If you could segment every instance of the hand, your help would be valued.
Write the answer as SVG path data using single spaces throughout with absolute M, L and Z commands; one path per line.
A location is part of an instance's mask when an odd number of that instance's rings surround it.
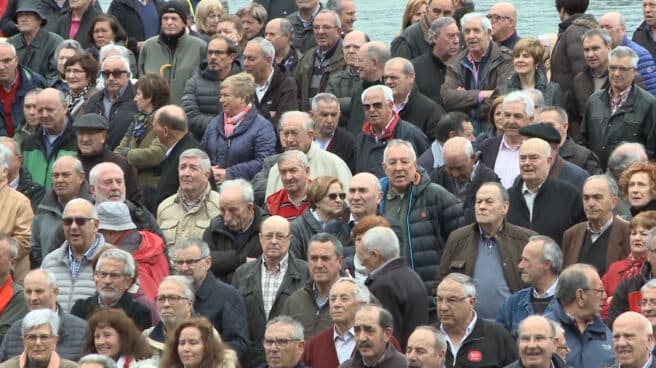
M 486 99 L 492 96 L 494 92 L 494 90 L 483 90 L 485 91 L 481 91 L 481 96 L 484 98 L 482 99 Z
M 226 171 L 225 169 L 221 169 L 219 166 L 215 165 L 211 167 L 213 176 L 217 184 L 220 184 L 225 180 L 226 176 Z

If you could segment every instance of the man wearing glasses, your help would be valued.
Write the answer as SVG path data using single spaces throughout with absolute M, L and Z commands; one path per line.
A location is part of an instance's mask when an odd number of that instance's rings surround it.
M 283 315 L 275 318 L 267 323 L 263 344 L 266 356 L 266 363 L 265 368 L 273 367 L 278 368 L 296 368 L 303 367 L 301 360 L 305 343 L 303 335 L 303 325 L 293 318 Z
M 246 306 L 240 293 L 233 287 L 217 279 L 210 270 L 212 261 L 207 243 L 197 238 L 187 238 L 176 244 L 170 253 L 173 266 L 177 274 L 187 277 L 192 283 L 195 292 L 193 308 L 196 313 L 206 317 L 210 321 L 226 343 L 242 358 L 249 345 L 248 330 L 248 323 L 246 317 Z
M 506 2 L 499 2 L 491 7 L 487 16 L 491 23 L 492 27 L 491 37 L 495 42 L 512 50 L 517 41 L 521 38 L 517 34 L 516 28 L 517 14 L 515 7 L 511 4 Z

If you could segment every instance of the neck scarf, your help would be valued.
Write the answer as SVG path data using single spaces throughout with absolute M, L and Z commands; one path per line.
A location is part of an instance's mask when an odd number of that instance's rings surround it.
M 71 90 L 71 93 L 67 95 L 66 99 L 68 104 L 68 114 L 72 114 L 76 107 L 80 104 L 84 102 L 84 98 L 90 89 L 92 85 L 87 85 L 78 93 L 76 97 Z
M 244 119 L 245 115 L 249 112 L 251 108 L 251 104 L 246 105 L 240 112 L 230 118 L 226 112 L 223 113 L 224 117 L 224 129 L 226 137 L 230 137 L 233 133 L 236 126 L 238 124 Z

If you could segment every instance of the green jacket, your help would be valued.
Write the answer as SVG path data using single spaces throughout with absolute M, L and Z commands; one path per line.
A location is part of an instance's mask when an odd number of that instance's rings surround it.
M 66 156 L 77 156 L 77 143 L 76 136 L 73 131 L 70 118 L 62 134 L 54 143 L 50 156 L 47 156 L 44 142 L 43 129 L 40 125 L 33 134 L 25 138 L 22 145 L 23 155 L 23 167 L 27 168 L 35 182 L 43 185 L 46 191 L 50 190 L 52 186 L 52 180 L 51 173 L 53 164 L 59 157 Z
M 308 279 L 303 288 L 297 290 L 288 297 L 278 315 L 284 315 L 289 316 L 300 322 L 303 326 L 306 340 L 315 334 L 331 326 L 332 322 L 329 310 L 329 304 L 327 301 L 321 308 L 317 304 L 314 292 L 314 280 Z

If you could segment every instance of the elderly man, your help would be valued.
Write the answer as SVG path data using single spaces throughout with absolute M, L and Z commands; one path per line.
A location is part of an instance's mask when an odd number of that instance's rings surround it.
M 188 4 L 176 1 L 169 1 L 162 4 L 159 9 L 160 30 L 158 35 L 146 40 L 140 50 L 138 60 L 139 76 L 152 72 L 162 75 L 169 83 L 171 94 L 171 103 L 180 105 L 187 80 L 191 78 L 201 62 L 205 59 L 207 43 L 200 38 L 185 34 L 188 20 Z
M 517 343 L 519 354 L 519 359 L 515 362 L 507 366 L 507 368 L 520 368 L 524 367 L 545 368 L 565 368 L 566 364 L 556 352 L 555 340 L 556 332 L 553 324 L 546 318 L 542 316 L 530 316 L 520 323 L 518 332 Z
M 501 46 L 504 46 L 511 50 L 520 38 L 517 34 L 516 26 L 517 24 L 517 12 L 515 8 L 511 3 L 505 2 L 499 2 L 491 6 L 488 12 L 487 17 L 490 21 L 492 28 L 491 34 L 493 41 L 497 43 Z
M 648 319 L 653 327 L 656 325 L 656 280 L 651 279 L 640 288 L 640 313 Z
M 518 268 L 522 282 L 530 286 L 514 293 L 503 302 L 496 316 L 496 321 L 507 329 L 516 338 L 520 324 L 528 316 L 536 314 L 540 315 L 554 311 L 558 303 L 554 297 L 556 290 L 558 278 L 563 266 L 563 259 L 562 252 L 558 244 L 551 238 L 534 234 L 528 239 L 528 243 L 524 246 Z
M 446 276 L 437 287 L 435 302 L 437 306 L 437 317 L 440 322 L 439 327 L 448 343 L 445 362 L 445 366 L 454 366 L 456 361 L 462 367 L 477 367 L 484 361 L 486 365 L 493 367 L 504 367 L 514 361 L 517 357 L 517 347 L 510 334 L 502 327 L 494 323 L 479 317 L 474 308 L 477 302 L 477 291 L 472 278 L 463 274 L 455 272 Z
M 76 198 L 69 201 L 64 208 L 62 219 L 66 241 L 57 249 L 47 255 L 44 259 L 41 267 L 50 271 L 56 275 L 60 292 L 57 297 L 57 301 L 64 311 L 70 311 L 74 303 L 80 299 L 85 299 L 93 295 L 96 290 L 93 275 L 93 261 L 96 257 L 105 247 L 105 242 L 103 236 L 97 232 L 98 228 L 98 219 L 97 212 L 92 203 L 85 199 Z
M 637 28 L 634 32 L 632 40 L 642 46 L 650 52 L 655 59 L 656 57 L 656 43 L 651 36 L 652 29 L 656 29 L 656 19 L 654 16 L 656 9 L 656 2 L 653 0 L 642 0 L 642 7 L 644 20 Z
M 98 7 L 94 6 L 94 0 L 82 0 L 75 1 L 67 7 L 62 8 L 56 19 L 54 32 L 55 32 L 64 39 L 73 39 L 79 42 L 83 49 L 92 48 L 93 40 L 88 36 L 92 28 L 92 24 L 94 20 L 98 15 L 102 14 L 102 10 Z
M 306 50 L 299 48 L 304 53 L 295 70 L 295 76 L 298 87 L 298 91 L 299 99 L 298 103 L 301 110 L 306 111 L 310 110 L 311 98 L 318 93 L 326 91 L 329 78 L 344 69 L 346 65 L 341 44 L 341 23 L 339 17 L 335 12 L 328 10 L 321 10 L 314 17 L 313 27 L 317 31 L 313 33 L 317 45 Z
M 185 276 L 192 282 L 195 294 L 193 307 L 195 312 L 208 318 L 225 342 L 241 356 L 245 353 L 249 345 L 248 332 L 248 324 L 245 312 L 246 308 L 243 298 L 235 288 L 215 278 L 210 270 L 211 264 L 210 250 L 205 242 L 196 238 L 185 238 L 172 249 L 171 254 L 172 263 L 177 274 Z
M 431 174 L 431 181 L 443 187 L 459 199 L 462 204 L 464 213 L 465 223 L 471 223 L 475 221 L 475 213 L 476 193 L 483 184 L 487 182 L 499 182 L 499 179 L 495 172 L 486 166 L 479 158 L 473 147 L 472 143 L 466 138 L 462 137 L 454 137 L 447 140 L 444 144 L 442 154 L 443 152 L 444 165 L 433 170 Z
M 277 166 L 283 186 L 284 187 L 266 198 L 266 206 L 269 214 L 281 216 L 291 222 L 301 215 L 309 207 L 309 202 L 306 195 L 309 184 L 311 180 L 309 176 L 310 168 L 307 158 L 303 152 L 295 150 L 285 152 L 278 156 Z
M 392 54 L 396 57 L 403 57 L 409 60 L 419 57 L 431 51 L 431 45 L 432 37 L 429 27 L 438 19 L 444 17 L 451 17 L 455 10 L 454 6 L 455 2 L 451 0 L 430 0 L 425 15 L 421 17 L 419 21 L 409 26 L 398 36 L 391 42 Z
M 509 190 L 510 202 L 507 219 L 510 223 L 529 228 L 542 235 L 549 236 L 557 242 L 561 242 L 564 231 L 573 225 L 584 220 L 581 195 L 576 188 L 558 179 L 548 176 L 552 160 L 551 155 L 551 148 L 547 142 L 538 138 L 532 138 L 523 142 L 519 151 L 520 177 Z M 567 209 L 563 209 L 562 204 L 568 204 Z
M 443 115 L 434 128 L 434 139 L 431 143 L 430 147 L 422 154 L 418 158 L 418 164 L 426 170 L 430 172 L 444 165 L 444 157 L 443 146 L 448 139 L 458 136 L 467 138 L 473 144 L 476 140 L 473 133 L 473 127 L 470 116 L 460 111 L 455 111 Z
M 207 242 L 212 256 L 212 265 L 211 269 L 215 276 L 226 282 L 230 282 L 232 275 L 239 266 L 250 260 L 254 260 L 262 254 L 262 250 L 258 236 L 263 222 L 268 216 L 260 207 L 254 204 L 254 198 L 253 189 L 250 183 L 242 179 L 235 179 L 222 182 L 220 189 L 219 215 L 211 219 L 209 226 L 203 233 L 203 240 Z
M 267 24 L 264 33 L 265 38 L 273 44 L 275 51 L 275 63 L 279 70 L 293 75 L 296 67 L 302 56 L 302 53 L 297 50 L 291 43 L 292 24 L 285 18 L 276 18 L 269 12 L 269 19 L 271 19 Z
M 428 301 L 425 288 L 421 278 L 399 256 L 399 242 L 392 229 L 383 227 L 374 227 L 366 232 L 362 238 L 362 246 L 356 246 L 356 253 L 360 261 L 365 268 L 368 274 L 365 284 L 383 307 L 387 309 L 393 316 L 393 323 L 402 351 L 405 350 L 408 338 L 415 328 L 428 322 Z
M 186 82 L 180 104 L 189 119 L 189 129 L 196 140 L 201 141 L 210 120 L 222 112 L 222 105 L 218 103 L 220 95 L 220 83 L 229 76 L 240 72 L 243 68 L 234 60 L 237 56 L 237 47 L 232 40 L 222 35 L 215 35 L 207 44 L 207 66 L 202 65 L 199 73 L 195 74 Z
M 409 368 L 443 368 L 447 348 L 446 341 L 441 331 L 432 326 L 418 326 L 415 330 L 409 337 L 406 352 L 406 357 Z
M 21 324 L 21 336 L 24 348 L 22 353 L 1 364 L 0 367 L 5 368 L 16 368 L 25 367 L 29 365 L 58 368 L 77 368 L 76 363 L 68 359 L 60 358 L 59 354 L 55 351 L 59 336 L 59 331 L 60 319 L 55 311 L 49 309 L 41 309 L 32 311 L 26 315 Z
M 513 71 L 511 55 L 502 52 L 500 46 L 493 42 L 491 34 L 492 28 L 490 20 L 480 13 L 469 13 L 462 17 L 462 32 L 466 48 L 460 52 L 447 63 L 447 72 L 444 82 L 441 87 L 441 94 L 444 108 L 448 111 L 456 110 L 466 112 L 476 111 L 482 108 L 487 112 L 487 100 L 491 97 L 498 83 L 509 78 Z M 477 120 L 474 124 L 475 135 L 481 131 L 482 127 Z M 474 70 L 481 71 L 474 74 Z
M 343 53 L 346 66 L 343 70 L 336 74 L 329 79 L 326 91 L 335 95 L 339 100 L 340 109 L 342 113 L 340 117 L 340 126 L 344 126 L 349 119 L 352 96 L 356 95 L 361 89 L 362 84 L 359 75 L 358 65 L 359 53 L 360 48 L 366 43 L 370 41 L 368 35 L 361 31 L 353 31 L 346 34 L 342 42 Z
M 135 261 L 131 254 L 123 250 L 111 248 L 102 252 L 97 260 L 94 273 L 94 278 L 96 286 L 96 291 L 94 295 L 87 298 L 77 300 L 71 309 L 71 313 L 83 319 L 88 319 L 94 311 L 100 308 L 118 308 L 123 310 L 133 321 L 138 328 L 142 330 L 151 326 L 150 311 L 146 306 L 132 299 L 131 295 L 126 291 L 133 284 L 136 273 Z
M 605 175 L 595 175 L 587 179 L 583 188 L 583 207 L 587 220 L 571 227 L 564 233 L 562 245 L 564 254 L 564 266 L 576 263 L 585 263 L 593 265 L 601 274 L 605 274 L 611 264 L 626 257 L 631 250 L 628 243 L 630 230 L 629 223 L 613 215 L 613 210 L 618 200 L 618 187 L 612 179 Z
M 371 172 L 382 178 L 386 174 L 382 164 L 384 160 L 384 152 L 393 139 L 404 140 L 410 144 L 415 154 L 421 154 L 430 147 L 425 134 L 414 125 L 401 119 L 398 114 L 393 108 L 394 104 L 393 92 L 389 87 L 382 85 L 376 85 L 368 88 L 360 95 L 366 120 L 356 138 L 356 153 L 355 172 Z
M 612 350 L 612 339 L 610 331 L 603 322 L 599 315 L 601 307 L 605 294 L 601 280 L 594 267 L 586 264 L 577 263 L 566 268 L 560 275 L 556 292 L 558 303 L 557 309 L 545 316 L 560 323 L 565 331 L 565 336 L 567 343 L 571 350 L 567 357 L 567 364 L 572 366 L 585 368 L 592 367 L 610 366 L 614 361 L 615 357 Z
M 614 350 L 617 358 L 617 362 L 612 368 L 627 367 L 636 367 L 634 368 L 646 367 L 651 368 L 656 366 L 656 361 L 652 353 L 654 346 L 654 338 L 651 323 L 646 317 L 636 312 L 625 312 L 619 316 L 614 322 L 612 332 Z
M 581 142 L 598 155 L 604 168 L 607 164 L 609 153 L 621 142 L 638 142 L 644 144 L 649 158 L 653 158 L 656 150 L 656 98 L 634 83 L 638 57 L 633 50 L 625 46 L 619 46 L 610 52 L 608 68 L 609 74 L 609 86 L 600 90 L 590 96 L 582 121 L 581 134 Z
M 23 194 L 30 200 L 34 213 L 45 195 L 45 190 L 43 186 L 33 181 L 32 177 L 28 171 L 23 166 L 23 157 L 19 142 L 14 138 L 4 137 L 0 137 L 0 144 L 10 150 L 10 156 L 7 174 L 7 181 L 10 187 Z M 35 95 L 32 95 L 35 101 Z
M 653 95 L 656 95 L 656 77 L 653 73 L 656 67 L 653 56 L 643 47 L 637 43 L 629 39 L 626 35 L 626 24 L 622 15 L 617 12 L 608 12 L 599 18 L 599 26 L 607 31 L 611 37 L 612 44 L 612 48 L 619 46 L 626 46 L 632 49 L 639 57 L 636 71 L 643 77 L 645 84 L 645 89 Z
M 355 339 L 357 343 L 357 349 L 353 354 L 352 358 L 341 364 L 339 368 L 346 368 L 369 367 L 374 366 L 382 368 L 386 368 L 407 367 L 407 363 L 403 354 L 396 350 L 391 341 L 393 333 L 393 315 L 383 307 L 375 305 L 369 304 L 359 307 L 355 315 L 354 324 L 354 329 Z
M 435 127 L 445 113 L 443 107 L 427 97 L 418 90 L 415 84 L 415 72 L 414 67 L 411 62 L 406 59 L 397 57 L 389 60 L 385 64 L 383 77 L 385 84 L 392 89 L 394 98 L 394 104 L 393 108 L 398 114 L 400 118 L 417 126 L 432 141 L 435 137 Z
M 266 365 L 263 367 L 290 368 L 297 368 L 302 367 L 301 358 L 304 351 L 304 346 L 303 325 L 293 318 L 283 315 L 281 315 L 269 321 L 266 326 L 266 330 L 264 340 L 264 348 L 266 359 Z
M 343 38 L 347 34 L 353 31 L 354 23 L 357 19 L 356 12 L 356 5 L 354 0 L 328 0 L 326 6 L 327 9 L 333 10 L 339 15 L 342 26 L 341 33 Z
M 108 124 L 106 135 L 106 144 L 111 152 L 118 145 L 125 135 L 128 127 L 132 120 L 132 116 L 137 113 L 137 106 L 134 100 L 136 89 L 130 81 L 131 75 L 129 60 L 119 55 L 112 55 L 105 58 L 102 63 L 100 73 L 103 77 L 104 83 L 104 88 L 93 95 L 89 98 L 85 106 L 85 113 L 90 113 L 104 116 L 107 120 Z
M 14 239 L 4 234 L 0 234 L 0 287 L 5 290 L 4 301 L 1 306 L 0 313 L 0 339 L 5 336 L 11 325 L 16 321 L 22 318 L 28 311 L 24 296 L 24 290 L 12 277 L 18 254 L 18 248 Z
M 341 109 L 339 99 L 331 93 L 324 92 L 316 95 L 312 100 L 312 106 L 311 115 L 314 122 L 315 132 L 314 143 L 322 150 L 330 152 L 336 155 L 344 161 L 350 169 L 353 169 L 355 158 L 355 141 L 353 136 L 343 128 L 338 126 L 341 115 Z
M 34 269 L 27 274 L 24 281 L 24 299 L 29 311 L 33 311 L 41 309 L 50 309 L 56 312 L 60 320 L 59 336 L 55 350 L 63 358 L 75 361 L 79 360 L 82 352 L 80 348 L 84 344 L 84 340 L 87 329 L 87 322 L 62 310 L 56 302 L 59 291 L 56 278 L 52 272 L 42 269 Z M 10 358 L 21 354 L 24 348 L 21 337 L 21 330 L 22 318 L 13 323 L 7 332 L 0 348 L 0 361 L 4 361 Z
M 446 76 L 446 62 L 460 51 L 460 35 L 458 27 L 455 20 L 449 16 L 444 16 L 433 21 L 428 32 L 429 38 L 432 44 L 430 52 L 426 52 L 412 60 L 416 75 L 431 75 L 431 78 L 417 78 L 415 81 L 418 90 L 426 96 L 436 102 L 441 106 L 443 105 L 442 98 L 440 94 L 440 88 Z M 436 3 L 440 0 L 435 0 L 430 3 Z
M 440 263 L 437 284 L 451 272 L 459 272 L 473 277 L 478 294 L 476 309 L 478 315 L 482 318 L 490 320 L 495 318 L 500 307 L 506 298 L 523 287 L 519 271 L 517 265 L 520 261 L 522 251 L 530 236 L 537 234 L 526 228 L 514 225 L 506 221 L 509 205 L 508 194 L 501 184 L 494 182 L 482 184 L 475 196 L 475 214 L 476 222 L 454 231 L 448 239 Z
M 266 360 L 263 346 L 266 321 L 271 320 L 281 314 L 280 311 L 286 301 L 296 290 L 301 289 L 308 279 L 307 263 L 294 257 L 289 251 L 290 241 L 290 225 L 287 220 L 279 216 L 272 216 L 262 222 L 259 236 L 261 244 L 262 255 L 255 260 L 244 264 L 238 268 L 232 278 L 232 285 L 239 290 L 244 298 L 247 307 L 246 312 L 248 316 L 251 344 L 242 362 L 246 366 L 259 366 Z
M 196 148 L 191 148 L 181 153 L 179 157 L 178 174 L 180 185 L 177 193 L 167 198 L 158 206 L 157 219 L 169 248 L 176 244 L 183 239 L 191 237 L 201 237 L 207 225 L 212 219 L 219 214 L 219 194 L 212 190 L 209 180 L 211 173 L 210 160 L 205 152 Z
M 297 110 L 297 87 L 294 79 L 289 74 L 274 67 L 275 51 L 273 44 L 269 41 L 260 37 L 256 37 L 248 42 L 243 52 L 244 60 L 244 70 L 255 78 L 255 98 L 252 105 L 257 108 L 260 114 L 276 126 L 282 114 L 288 111 Z
M 290 316 L 298 320 L 304 327 L 305 338 L 309 338 L 318 332 L 330 326 L 331 322 L 329 310 L 329 294 L 332 286 L 339 279 L 343 257 L 343 248 L 341 243 L 335 236 L 325 233 L 318 233 L 311 238 L 308 247 L 308 268 L 310 276 L 305 285 L 294 292 L 288 297 L 279 314 Z

